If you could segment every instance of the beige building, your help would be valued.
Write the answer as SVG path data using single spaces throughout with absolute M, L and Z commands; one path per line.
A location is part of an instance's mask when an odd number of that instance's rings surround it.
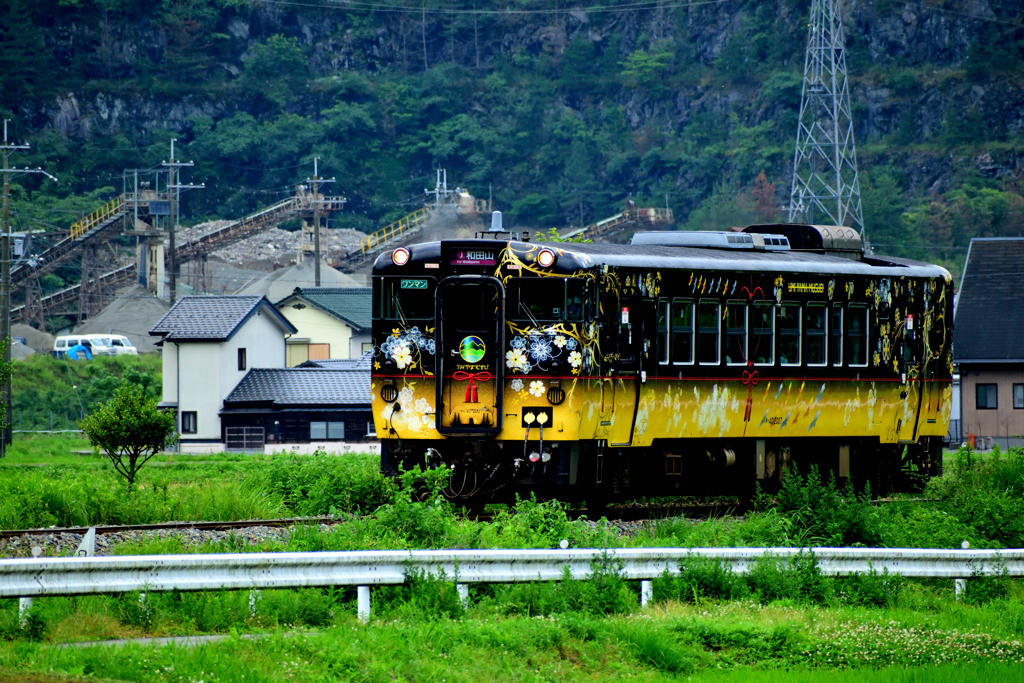
M 963 441 L 973 440 L 979 446 L 993 442 L 1003 447 L 1024 445 L 1024 290 L 1020 285 L 1024 277 L 1024 238 L 976 238 L 971 241 L 955 309 L 954 324 L 954 362 L 959 368 L 961 387 L 961 428 Z
M 298 331 L 287 340 L 287 367 L 294 367 L 311 360 L 320 360 L 358 358 L 372 346 L 370 337 L 371 317 L 371 288 L 344 288 L 322 287 L 318 288 L 295 288 L 291 294 L 276 304 L 278 309 Z

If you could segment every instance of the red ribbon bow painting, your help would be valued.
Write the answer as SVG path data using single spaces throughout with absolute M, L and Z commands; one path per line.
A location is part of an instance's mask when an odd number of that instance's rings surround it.
M 490 381 L 493 377 L 492 372 L 484 371 L 473 373 L 462 371 L 458 371 L 452 374 L 452 379 L 458 381 L 468 381 L 465 394 L 464 403 L 478 403 L 478 394 L 476 381 L 485 382 Z

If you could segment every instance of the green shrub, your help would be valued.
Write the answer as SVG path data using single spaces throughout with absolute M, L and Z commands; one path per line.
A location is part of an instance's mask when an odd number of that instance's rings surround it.
M 1004 454 L 998 447 L 986 457 L 982 458 L 968 448 L 960 448 L 947 475 L 931 482 L 927 492 L 939 499 L 939 507 L 973 529 L 985 541 L 1005 547 L 1021 547 L 1024 543 L 1024 451 L 1016 447 Z
M 288 508 L 298 515 L 311 516 L 348 513 L 353 514 L 369 514 L 380 506 L 393 500 L 395 488 L 394 482 L 380 474 L 379 467 L 373 458 L 356 456 L 329 456 L 318 450 L 313 457 L 293 455 L 274 455 L 261 467 L 248 472 L 247 482 L 251 485 L 281 496 Z
M 704 599 L 731 600 L 746 596 L 749 592 L 744 577 L 733 572 L 731 566 L 719 559 L 693 555 L 680 562 L 678 575 L 666 573 L 653 583 L 655 601 L 664 601 L 672 599 L 688 602 L 697 602 Z
M 777 498 L 776 509 L 787 516 L 798 531 L 804 533 L 813 544 L 826 546 L 877 545 L 880 541 L 880 532 L 877 512 L 871 503 L 870 490 L 866 487 L 863 493 L 857 495 L 851 482 L 841 489 L 836 484 L 834 474 L 830 473 L 828 480 L 823 480 L 816 466 L 812 465 L 806 477 L 802 477 L 795 467 L 790 475 L 784 479 Z
M 375 591 L 374 602 L 378 614 L 398 616 L 415 619 L 447 619 L 460 618 L 465 611 L 457 591 L 458 572 L 450 578 L 440 566 L 434 574 L 408 565 L 404 571 L 404 583 L 400 585 L 383 587 Z
M 813 552 L 802 552 L 786 560 L 767 554 L 759 558 L 744 577 L 750 592 L 759 602 L 766 603 L 781 600 L 787 600 L 797 603 L 826 604 L 830 601 L 833 593 L 831 581 L 821 575 Z

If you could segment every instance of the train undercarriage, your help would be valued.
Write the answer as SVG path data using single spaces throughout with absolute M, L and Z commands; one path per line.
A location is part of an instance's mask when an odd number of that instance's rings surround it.
M 917 443 L 883 444 L 876 438 L 752 439 L 662 439 L 645 448 L 615 447 L 598 440 L 565 442 L 526 443 L 486 439 L 417 440 L 413 441 L 386 440 L 382 444 L 382 472 L 393 476 L 411 469 L 445 468 L 451 473 L 444 494 L 458 504 L 474 508 L 490 503 L 509 503 L 533 493 L 542 498 L 599 506 L 642 497 L 689 496 L 735 496 L 749 500 L 759 488 L 768 494 L 778 490 L 783 480 L 795 472 L 806 474 L 814 466 L 823 478 L 835 477 L 838 484 L 852 483 L 856 491 L 870 490 L 873 496 L 920 491 L 929 478 L 941 474 L 941 438 L 924 436 Z

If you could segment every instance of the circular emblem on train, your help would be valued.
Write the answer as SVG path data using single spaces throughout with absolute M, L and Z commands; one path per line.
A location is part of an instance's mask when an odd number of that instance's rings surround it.
M 482 359 L 485 353 L 485 344 L 481 338 L 477 336 L 467 336 L 460 342 L 460 356 L 468 363 L 476 363 Z

